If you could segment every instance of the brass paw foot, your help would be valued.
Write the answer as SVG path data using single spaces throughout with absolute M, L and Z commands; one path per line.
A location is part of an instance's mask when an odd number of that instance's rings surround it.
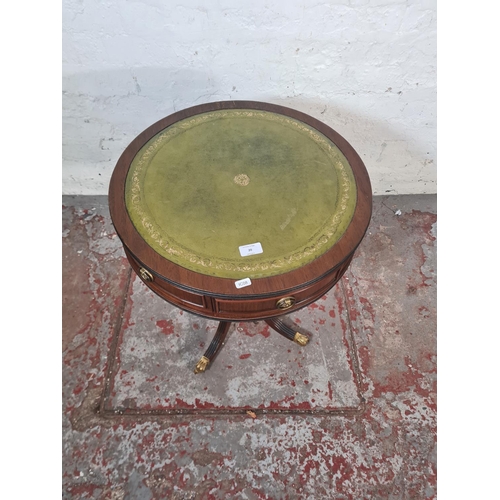
M 210 361 L 207 357 L 203 356 L 202 356 L 200 360 L 198 362 L 195 368 L 194 373 L 197 374 L 205 371 Z
M 304 346 L 309 342 L 309 338 L 306 336 L 298 332 L 296 332 L 294 336 L 294 337 L 293 341 L 299 345 Z

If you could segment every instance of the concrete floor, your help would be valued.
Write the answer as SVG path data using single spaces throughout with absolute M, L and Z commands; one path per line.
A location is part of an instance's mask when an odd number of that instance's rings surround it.
M 63 498 L 68 499 L 354 499 L 436 499 L 436 197 L 431 195 L 375 197 L 372 222 L 349 270 L 339 284 L 319 301 L 289 317 L 313 338 L 305 349 L 290 343 L 260 322 L 233 324 L 224 349 L 206 373 L 195 376 L 192 371 L 215 329 L 216 323 L 182 312 L 157 298 L 132 274 L 109 218 L 106 197 L 63 196 Z

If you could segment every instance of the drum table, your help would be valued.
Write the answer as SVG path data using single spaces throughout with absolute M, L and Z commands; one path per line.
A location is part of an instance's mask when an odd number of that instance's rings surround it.
M 195 368 L 195 373 L 203 372 L 222 347 L 231 322 L 263 320 L 281 335 L 303 346 L 309 341 L 308 336 L 286 325 L 279 316 L 312 304 L 334 286 L 345 272 L 367 229 L 371 217 L 372 197 L 370 181 L 362 160 L 344 138 L 323 123 L 299 111 L 267 103 L 247 101 L 226 101 L 195 106 L 175 113 L 153 124 L 132 141 L 118 160 L 110 181 L 109 200 L 111 218 L 132 268 L 149 288 L 166 301 L 188 312 L 220 321 L 214 338 Z

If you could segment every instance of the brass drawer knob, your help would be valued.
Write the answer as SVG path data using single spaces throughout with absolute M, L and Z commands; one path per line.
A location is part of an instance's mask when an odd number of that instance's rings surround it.
M 145 281 L 150 282 L 152 282 L 154 279 L 153 275 L 147 270 L 144 268 L 142 266 L 139 270 L 140 277 Z
M 287 298 L 282 298 L 277 301 L 276 303 L 276 307 L 282 310 L 288 309 L 294 305 L 296 301 L 294 297 L 285 297 Z

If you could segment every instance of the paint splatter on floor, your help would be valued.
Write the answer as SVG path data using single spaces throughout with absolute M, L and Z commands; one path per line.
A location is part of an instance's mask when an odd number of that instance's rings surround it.
M 302 329 L 313 334 L 311 355 L 291 342 L 289 346 L 263 324 L 245 323 L 233 326 L 227 344 L 209 371 L 202 375 L 192 375 L 193 363 L 202 353 L 213 329 L 212 323 L 165 307 L 163 317 L 159 302 L 147 312 L 148 291 L 138 288 L 110 222 L 105 197 L 64 197 L 63 220 L 63 499 L 330 499 L 436 499 L 436 223 L 435 196 L 375 197 L 372 224 L 340 286 L 293 318 Z M 293 410 L 293 395 L 310 408 L 339 408 L 343 405 L 357 410 L 349 414 L 268 414 L 256 411 L 260 390 L 267 383 L 269 391 L 260 400 L 270 408 L 272 401 Z M 255 389 L 249 383 L 242 394 L 252 398 L 253 419 L 238 396 L 242 374 L 249 374 L 261 385 Z M 184 406 L 192 413 L 171 415 L 163 410 Z M 115 353 L 113 380 L 107 380 L 110 353 Z M 265 376 L 254 375 L 259 368 L 259 359 L 266 359 Z M 338 328 L 339 336 L 324 337 L 325 328 Z M 216 373 L 224 374 L 224 383 L 215 391 Z M 216 413 L 231 406 L 241 408 L 241 413 Z M 286 368 L 268 366 L 279 359 Z M 329 353 L 326 361 L 318 360 L 321 352 Z M 113 411 L 99 413 L 108 403 Z M 167 379 L 179 387 L 166 387 Z M 275 348 L 282 349 L 278 359 Z

